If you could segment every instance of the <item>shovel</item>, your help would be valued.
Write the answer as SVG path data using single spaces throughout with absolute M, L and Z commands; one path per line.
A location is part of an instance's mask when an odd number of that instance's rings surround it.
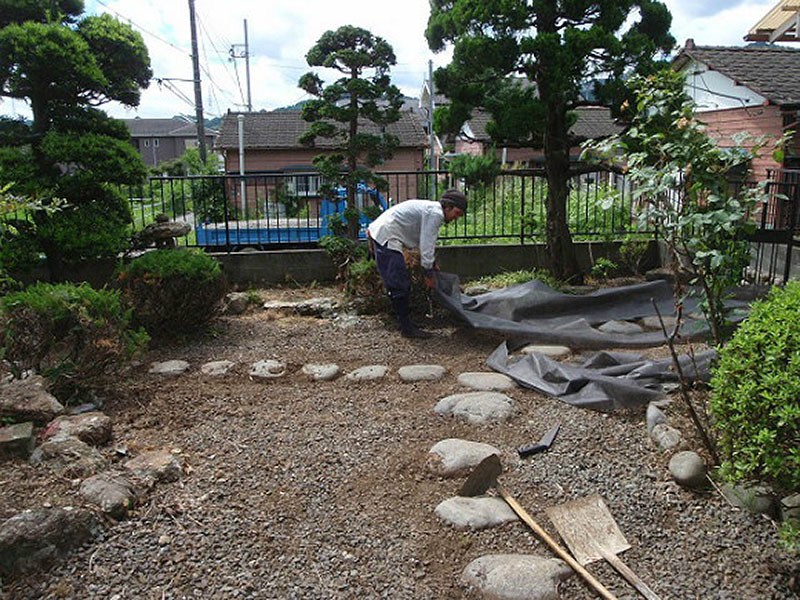
M 548 516 L 579 563 L 585 565 L 598 560 L 605 560 L 611 565 L 648 600 L 659 600 L 658 596 L 616 555 L 632 547 L 625 538 L 600 495 L 593 495 L 567 503 L 545 509 Z
M 500 484 L 496 479 L 502 472 L 502 466 L 498 455 L 494 454 L 486 458 L 478 464 L 463 485 L 459 493 L 461 497 L 472 497 L 481 495 L 493 487 L 502 498 L 523 521 L 563 560 L 597 591 L 600 596 L 606 600 L 616 600 L 615 596 L 597 580 L 547 533 Z

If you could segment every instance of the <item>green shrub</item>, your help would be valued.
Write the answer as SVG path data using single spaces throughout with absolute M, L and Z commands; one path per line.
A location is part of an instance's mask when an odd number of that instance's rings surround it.
M 144 331 L 130 329 L 130 311 L 122 310 L 118 291 L 96 290 L 87 285 L 37 283 L 22 291 L 12 293 L 0 298 L 0 338 L 3 356 L 18 377 L 25 369 L 33 369 L 50 380 L 53 392 L 64 402 L 80 390 L 96 388 L 106 383 L 106 377 L 114 373 L 119 365 L 145 346 L 148 338 Z
M 152 337 L 190 333 L 206 323 L 215 315 L 226 288 L 219 263 L 200 250 L 170 249 L 148 252 L 118 269 L 117 281 L 122 289 L 123 297 L 132 308 L 135 322 L 145 327 Z
M 720 359 L 712 379 L 711 409 L 719 435 L 723 475 L 733 481 L 756 478 L 771 482 L 780 490 L 800 491 L 800 317 L 800 282 L 789 282 L 784 289 L 775 288 L 765 301 L 755 303 L 749 316 L 740 326 L 730 341 L 720 352 Z
M 603 257 L 599 257 L 594 263 L 591 269 L 591 274 L 595 277 L 601 279 L 608 279 L 618 268 L 617 264 L 610 259 Z

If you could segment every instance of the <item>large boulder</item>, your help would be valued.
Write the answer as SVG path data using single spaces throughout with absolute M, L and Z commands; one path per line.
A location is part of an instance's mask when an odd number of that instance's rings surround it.
M 10 518 L 0 525 L 0 574 L 7 576 L 26 573 L 47 568 L 70 550 L 79 546 L 91 539 L 99 532 L 99 525 L 91 511 L 67 507 L 53 509 L 27 510 Z
M 0 417 L 9 417 L 15 421 L 32 421 L 38 425 L 44 425 L 60 414 L 64 412 L 64 406 L 51 394 L 47 390 L 45 380 L 40 376 L 32 376 L 24 379 L 16 379 L 6 383 L 0 384 Z

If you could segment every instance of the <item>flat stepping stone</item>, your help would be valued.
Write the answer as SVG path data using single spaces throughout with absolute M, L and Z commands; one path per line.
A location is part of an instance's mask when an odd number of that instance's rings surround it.
M 493 454 L 501 455 L 501 451 L 492 445 L 455 438 L 449 438 L 438 442 L 430 449 L 426 465 L 427 469 L 433 474 L 444 477 L 454 477 L 464 475 L 470 471 L 485 458 Z
M 214 361 L 203 364 L 200 369 L 203 374 L 213 376 L 222 376 L 227 374 L 236 363 L 228 360 L 222 360 L 218 361 Z
M 30 455 L 34 448 L 35 444 L 35 440 L 33 436 L 33 421 L 16 424 L 0 428 L 0 457 L 20 456 L 26 458 Z
M 334 379 L 340 375 L 341 369 L 338 365 L 333 363 L 325 364 L 314 364 L 310 363 L 302 366 L 302 373 L 312 380 L 317 381 L 329 381 Z
M 383 379 L 388 373 L 390 367 L 383 365 L 371 365 L 361 367 L 352 371 L 346 375 L 346 380 L 356 382 L 373 381 Z
M 130 460 L 124 464 L 124 468 L 136 476 L 155 483 L 175 481 L 180 478 L 182 471 L 182 467 L 180 462 L 173 453 L 165 449 L 161 449 L 145 453 Z
M 479 425 L 494 422 L 504 421 L 514 413 L 514 401 L 504 393 L 479 391 L 451 395 L 440 400 L 434 408 L 434 412 L 441 415 L 448 415 L 465 420 L 469 423 Z
M 268 301 L 263 304 L 263 308 L 264 310 L 280 312 L 285 313 L 292 313 L 296 312 L 298 302 L 294 301 L 289 301 L 271 300 L 273 301 Z
M 438 365 L 409 365 L 398 368 L 398 375 L 402 381 L 406 382 L 429 381 L 438 381 L 442 379 L 446 373 L 445 367 Z
M 81 478 L 90 476 L 107 467 L 107 461 L 99 451 L 77 438 L 71 437 L 46 441 L 34 450 L 29 459 L 29 463 L 34 466 L 45 466 L 52 471 L 68 478 Z
M 676 482 L 683 487 L 692 488 L 700 488 L 707 486 L 707 479 L 706 475 L 707 471 L 706 465 L 702 458 L 696 453 L 692 451 L 681 451 L 672 456 L 667 467 Z
M 574 573 L 563 561 L 558 559 L 519 554 L 494 554 L 481 556 L 469 563 L 462 573 L 462 580 L 480 590 L 483 598 L 491 598 L 497 600 L 561 600 L 557 589 L 560 582 Z
M 249 372 L 249 376 L 254 379 L 264 380 L 275 379 L 284 376 L 286 373 L 286 364 L 280 361 L 271 359 L 262 360 L 252 364 Z
M 513 379 L 501 373 L 485 372 L 466 372 L 460 374 L 457 379 L 460 384 L 476 390 L 485 391 L 506 391 L 515 388 L 516 384 Z
M 329 297 L 319 297 L 303 301 L 297 302 L 295 309 L 298 314 L 302 316 L 310 316 L 319 317 L 331 315 L 339 306 L 338 302 L 333 298 Z
M 641 333 L 645 330 L 640 325 L 627 321 L 613 320 L 604 323 L 597 328 L 604 333 L 619 334 L 632 334 Z
M 135 506 L 137 498 L 134 484 L 122 476 L 111 473 L 102 473 L 84 480 L 81 484 L 79 492 L 87 501 L 99 507 L 105 513 L 116 519 L 125 518 L 130 510 Z
M 569 347 L 557 345 L 539 345 L 531 344 L 525 346 L 519 350 L 520 353 L 525 354 L 540 353 L 554 359 L 560 359 L 570 354 L 571 350 Z
M 70 437 L 75 437 L 88 444 L 95 446 L 103 445 L 111 439 L 112 431 L 112 419 L 100 411 L 93 411 L 76 415 L 59 416 L 47 427 L 42 436 L 43 438 L 56 439 L 62 439 Z
M 779 506 L 779 501 L 769 486 L 763 483 L 753 482 L 734 484 L 726 483 L 721 486 L 721 491 L 724 497 L 734 506 L 738 508 L 744 509 L 754 514 L 765 514 L 774 518 L 777 514 Z
M 434 513 L 443 520 L 459 529 L 479 530 L 515 521 L 519 518 L 503 499 L 491 496 L 471 497 L 462 497 L 456 496 L 443 501 L 434 509 Z
M 157 362 L 153 362 L 148 372 L 152 374 L 169 375 L 179 375 L 184 373 L 188 369 L 190 365 L 187 361 L 179 360 L 167 360 L 169 361 Z
M 649 316 L 642 318 L 642 324 L 645 328 L 652 329 L 661 330 L 661 325 L 658 316 Z M 676 318 L 672 316 L 662 316 L 665 326 L 669 334 L 674 327 L 676 322 Z

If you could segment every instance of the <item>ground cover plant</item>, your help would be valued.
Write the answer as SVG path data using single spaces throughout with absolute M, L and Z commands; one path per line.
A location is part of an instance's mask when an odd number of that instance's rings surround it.
M 121 305 L 119 291 L 93 289 L 88 285 L 38 283 L 24 289 L 0 297 L 0 354 L 17 378 L 25 371 L 31 369 L 47 378 L 55 395 L 65 402 L 85 390 L 96 390 L 109 384 L 108 378 L 127 360 L 146 346 L 148 337 L 144 331 L 131 327 L 131 313 Z

